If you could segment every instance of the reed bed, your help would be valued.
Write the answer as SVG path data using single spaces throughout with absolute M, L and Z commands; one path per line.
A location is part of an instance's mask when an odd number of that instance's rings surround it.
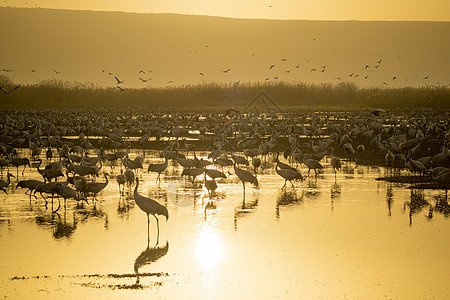
M 404 87 L 400 88 L 386 87 L 380 87 L 362 88 L 351 82 L 317 84 L 301 82 L 253 83 L 233 83 L 216 82 L 164 87 L 136 88 L 127 88 L 123 91 L 119 90 L 116 86 L 104 87 L 88 82 L 71 82 L 55 80 L 48 80 L 33 84 L 23 85 L 18 89 L 9 94 L 0 93 L 0 107 L 52 107 L 56 108 L 73 107 L 121 107 L 125 106 L 146 107 L 184 107 L 188 108 L 199 107 L 245 107 L 263 91 L 274 102 L 266 101 L 268 107 L 275 103 L 281 107 L 321 107 L 338 106 L 348 108 L 372 107 L 391 108 L 420 107 L 437 108 L 450 108 L 450 88 L 443 86 Z M 8 77 L 0 75 L 0 86 L 9 90 L 16 86 Z

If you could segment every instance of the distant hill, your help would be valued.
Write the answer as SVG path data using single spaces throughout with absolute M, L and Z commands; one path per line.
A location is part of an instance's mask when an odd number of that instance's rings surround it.
M 42 80 L 57 79 L 72 81 L 92 82 L 101 86 L 113 86 L 117 83 L 114 75 L 120 80 L 123 87 L 141 87 L 237 81 L 244 82 L 298 81 L 311 83 L 350 81 L 362 86 L 396 86 L 450 85 L 450 22 L 408 22 L 252 20 L 188 15 L 56 10 L 33 8 L 0 8 L 0 23 L 2 30 L 2 43 L 0 47 L 0 75 L 6 75 L 17 83 L 36 83 Z

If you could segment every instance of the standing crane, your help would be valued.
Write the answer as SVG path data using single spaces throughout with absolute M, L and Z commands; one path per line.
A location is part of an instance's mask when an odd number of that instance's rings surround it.
M 138 193 L 139 182 L 139 178 L 136 177 L 136 185 L 134 191 L 134 199 L 139 208 L 147 214 L 148 226 L 148 244 L 150 241 L 149 229 L 150 221 L 149 216 L 150 214 L 154 216 L 156 220 L 157 224 L 157 245 L 159 242 L 159 221 L 156 215 L 161 215 L 166 217 L 166 221 L 168 220 L 169 216 L 167 208 L 156 201 L 147 197 L 143 196 Z
M 234 163 L 234 171 L 242 183 L 243 185 L 243 192 L 244 202 L 245 200 L 245 182 L 249 182 L 256 186 L 257 188 L 258 184 L 258 181 L 256 177 L 254 176 L 249 172 L 245 170 L 239 169 L 241 168 L 236 167 L 236 163 Z

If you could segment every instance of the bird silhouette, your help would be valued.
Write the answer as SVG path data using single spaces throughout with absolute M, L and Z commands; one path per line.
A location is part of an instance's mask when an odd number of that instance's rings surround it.
M 2 179 L 0 179 L 0 188 L 5 188 L 9 186 L 11 182 L 10 177 L 15 177 L 14 175 L 8 172 L 7 175 L 7 181 L 6 181 Z
M 29 191 L 30 200 L 31 202 L 31 196 L 33 196 L 37 199 L 38 198 L 34 195 L 32 195 L 32 193 L 36 187 L 44 183 L 44 182 L 37 180 L 31 179 L 29 180 L 22 180 L 17 183 L 16 188 L 16 189 L 20 187 L 20 188 L 24 188 L 28 189 L 25 193 L 26 195 Z
M 258 184 L 258 181 L 256 177 L 254 176 L 249 172 L 245 170 L 239 169 L 241 168 L 236 167 L 236 163 L 233 164 L 235 174 L 236 174 L 242 183 L 243 185 L 243 196 L 245 201 L 245 182 L 249 182 L 256 186 L 257 188 Z M 246 204 L 242 205 L 245 206 L 245 205 Z
M 231 70 L 229 67 L 228 69 L 222 71 L 223 73 L 227 73 Z
M 157 183 L 159 179 L 159 183 L 160 181 L 160 177 L 161 173 L 165 171 L 168 165 L 168 161 L 167 157 L 165 157 L 165 161 L 163 163 L 155 164 L 150 164 L 148 167 L 147 173 L 151 172 L 155 172 L 159 174 L 158 175 L 156 181 Z
M 157 215 L 165 216 L 167 221 L 169 217 L 168 211 L 166 207 L 160 204 L 156 201 L 147 197 L 142 196 L 138 192 L 139 182 L 139 178 L 136 178 L 136 185 L 134 191 L 134 198 L 135 202 L 141 210 L 147 214 L 148 226 L 148 244 L 150 241 L 149 229 L 150 221 L 149 216 L 150 214 L 155 217 L 157 224 L 157 245 L 159 241 L 159 221 Z
M 334 156 L 334 149 L 335 148 L 331 147 L 331 165 L 335 173 L 335 179 L 336 177 L 337 170 L 340 170 L 341 168 L 341 162 L 339 158 Z
M 115 86 L 122 92 L 126 90 L 126 89 L 119 86 Z
M 116 76 L 113 77 L 116 79 L 118 85 L 119 84 L 124 83 L 124 81 L 122 81 Z
M 152 80 L 152 78 L 146 79 L 142 79 L 144 78 L 139 77 L 139 80 L 143 81 L 141 82 L 146 82 L 150 80 Z
M 119 188 L 119 191 L 120 195 L 124 195 L 125 184 L 126 182 L 126 177 L 123 173 L 123 171 L 121 168 L 121 173 L 116 176 L 116 180 L 118 184 Z M 121 184 L 122 186 L 122 191 L 121 188 Z
M 13 91 L 19 88 L 21 86 L 19 85 L 10 90 L 4 89 L 6 88 L 0 87 L 0 88 L 4 93 L 5 94 L 9 94 Z
M 290 169 L 283 169 L 279 167 L 279 165 L 278 163 L 275 167 L 275 169 L 276 173 L 285 179 L 285 182 L 282 188 L 283 190 L 286 186 L 288 180 L 291 184 L 294 189 L 295 187 L 292 181 L 298 179 L 302 180 L 303 182 L 303 178 L 302 175 L 298 171 Z
M 269 69 L 270 70 L 276 66 L 277 65 L 271 65 Z
M 91 183 L 91 182 L 85 184 L 82 190 L 85 194 L 93 194 L 93 199 L 95 199 L 97 194 L 104 189 L 105 189 L 109 182 L 108 178 L 109 174 L 104 172 L 105 182 L 99 182 L 101 183 L 95 182 Z

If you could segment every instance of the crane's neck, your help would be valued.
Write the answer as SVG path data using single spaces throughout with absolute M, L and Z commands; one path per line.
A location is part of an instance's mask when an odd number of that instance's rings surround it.
M 39 169 L 41 168 L 40 167 L 42 163 L 42 160 L 39 160 L 39 163 L 37 167 L 38 172 L 41 173 L 44 171 Z

